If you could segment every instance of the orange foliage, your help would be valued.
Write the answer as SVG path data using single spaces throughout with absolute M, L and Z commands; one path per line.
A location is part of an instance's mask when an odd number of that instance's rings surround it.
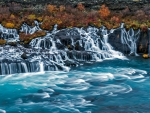
M 39 37 L 45 36 L 46 34 L 46 32 L 44 31 L 38 31 L 33 34 L 29 34 L 23 33 L 23 32 L 19 34 L 21 42 L 22 41 L 24 41 L 24 43 L 28 43 L 33 39 Z
M 61 5 L 59 7 L 59 11 L 61 12 L 65 10 L 66 9 L 65 6 Z
M 56 5 L 52 5 L 51 4 L 47 5 L 47 10 L 49 13 L 53 13 L 53 12 L 57 11 L 57 9 Z
M 112 17 L 111 17 L 110 21 L 114 23 L 120 23 L 120 19 L 118 17 L 114 16 Z
M 85 10 L 85 8 L 83 4 L 82 3 L 78 3 L 77 8 L 78 10 L 83 11 Z
M 37 20 L 40 22 L 42 22 L 43 18 L 42 17 L 38 17 Z
M 7 28 L 10 28 L 11 29 L 15 27 L 15 25 L 13 23 L 9 22 L 10 23 L 6 23 L 4 26 Z
M 76 27 L 86 27 L 89 25 L 93 26 L 100 27 L 104 24 L 108 29 L 115 28 L 116 28 L 120 26 L 120 22 L 124 22 L 125 24 L 126 29 L 130 29 L 131 27 L 134 29 L 140 29 L 145 32 L 150 26 L 150 21 L 146 21 L 150 19 L 149 13 L 146 11 L 142 9 L 140 9 L 134 13 L 134 14 L 130 12 L 128 7 L 124 10 L 119 13 L 117 12 L 110 12 L 109 8 L 104 5 L 102 5 L 99 11 L 95 10 L 86 10 L 83 4 L 79 3 L 76 8 L 71 7 L 73 6 L 66 6 L 62 5 L 58 6 L 49 4 L 44 8 L 43 9 L 42 13 L 33 13 L 34 11 L 35 10 L 31 11 L 27 9 L 24 11 L 17 13 L 11 13 L 13 14 L 7 13 L 1 13 L 1 9 L 2 10 L 6 11 L 4 7 L 0 8 L 0 22 L 4 27 L 11 28 L 20 29 L 20 27 L 24 22 L 28 24 L 29 25 L 34 26 L 34 20 L 39 20 L 37 21 L 41 22 L 40 27 L 45 30 L 52 30 L 54 25 L 58 23 L 58 29 Z M 29 40 L 36 37 L 41 36 L 36 33 L 34 35 L 30 35 L 30 34 L 27 35 L 19 34 L 23 36 L 21 36 L 21 40 L 25 40 L 27 42 L 31 41 Z
M 0 39 L 0 45 L 2 45 L 6 44 L 6 40 Z
M 37 17 L 33 14 L 29 14 L 31 15 L 28 15 L 28 19 L 31 20 L 35 20 L 36 18 Z
M 10 19 L 15 19 L 15 15 L 13 14 L 11 14 L 10 17 Z
M 110 15 L 110 10 L 108 9 L 109 8 L 104 5 L 102 5 L 99 11 L 100 16 L 105 19 L 106 18 Z

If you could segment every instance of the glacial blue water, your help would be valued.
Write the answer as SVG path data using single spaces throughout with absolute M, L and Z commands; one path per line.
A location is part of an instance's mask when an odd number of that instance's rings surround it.
M 87 64 L 73 68 L 68 72 L 59 71 L 53 72 L 30 73 L 20 74 L 6 75 L 0 76 L 0 113 L 149 113 L 150 111 L 150 59 L 143 59 L 140 57 L 129 57 L 128 60 L 121 60 L 117 59 L 111 60 L 106 60 L 102 62 L 91 64 Z

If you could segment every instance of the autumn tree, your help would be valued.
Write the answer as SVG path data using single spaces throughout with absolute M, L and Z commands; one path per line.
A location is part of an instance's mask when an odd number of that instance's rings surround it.
M 104 19 L 105 19 L 110 15 L 110 11 L 109 8 L 104 5 L 102 5 L 99 11 L 100 17 Z
M 58 8 L 54 5 L 49 4 L 48 6 L 47 4 L 47 11 L 50 13 L 54 13 L 57 9 Z

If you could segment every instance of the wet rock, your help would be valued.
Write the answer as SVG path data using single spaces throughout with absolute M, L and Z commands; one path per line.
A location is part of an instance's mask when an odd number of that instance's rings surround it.
M 27 53 L 23 53 L 21 56 L 21 58 L 26 59 L 28 58 L 26 54 Z
M 137 52 L 140 53 L 148 53 L 148 32 L 141 32 L 140 37 L 137 43 Z
M 13 46 L 17 46 L 17 42 L 9 42 L 6 44 Z
M 108 41 L 114 49 L 115 50 L 122 52 L 126 54 L 129 54 L 130 50 L 128 46 L 126 44 L 122 44 L 121 39 L 121 31 L 122 30 L 118 29 L 113 32 L 115 33 L 110 34 Z
M 56 43 L 56 45 L 57 49 L 64 50 L 65 49 L 65 45 L 58 43 Z
M 73 67 L 75 67 L 77 64 L 77 62 L 72 62 L 74 61 L 65 60 L 67 61 L 64 61 L 66 66 Z

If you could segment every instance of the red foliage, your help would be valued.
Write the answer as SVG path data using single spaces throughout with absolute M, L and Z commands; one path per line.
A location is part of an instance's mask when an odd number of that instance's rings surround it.
M 109 8 L 104 5 L 102 5 L 99 11 L 100 16 L 104 19 L 106 19 L 110 14 L 110 10 L 108 9 Z

